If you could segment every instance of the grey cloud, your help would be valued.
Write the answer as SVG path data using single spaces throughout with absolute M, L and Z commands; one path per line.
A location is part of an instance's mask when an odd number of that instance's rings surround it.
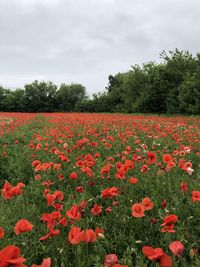
M 49 80 L 59 83 L 81 82 L 85 85 L 90 95 L 94 92 L 104 89 L 107 84 L 109 74 L 126 71 L 136 63 L 140 64 L 149 60 L 159 60 L 159 54 L 163 49 L 170 50 L 177 48 L 188 50 L 194 53 L 199 52 L 200 18 L 199 14 L 200 4 L 199 0 L 168 0 L 164 1 L 154 0 L 71 0 L 0 0 L 0 84 L 13 88 L 21 86 L 36 79 Z

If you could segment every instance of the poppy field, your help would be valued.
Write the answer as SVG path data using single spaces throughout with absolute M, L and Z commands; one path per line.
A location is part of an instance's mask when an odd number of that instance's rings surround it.
M 0 267 L 40 267 L 143 267 L 147 266 L 174 267 L 200 266 L 199 246 L 200 240 L 200 116 L 189 117 L 145 115 L 63 113 L 36 114 L 18 113 L 0 113 L 0 229 Z

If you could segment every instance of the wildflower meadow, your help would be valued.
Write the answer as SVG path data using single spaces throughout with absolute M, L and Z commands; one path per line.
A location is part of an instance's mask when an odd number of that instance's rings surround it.
M 177 267 L 200 266 L 199 248 L 200 244 L 200 155 L 200 116 L 192 116 L 125 115 L 121 114 L 53 113 L 35 114 L 31 113 L 0 113 L 0 257 L 0 267 L 113 267 L 159 267 Z

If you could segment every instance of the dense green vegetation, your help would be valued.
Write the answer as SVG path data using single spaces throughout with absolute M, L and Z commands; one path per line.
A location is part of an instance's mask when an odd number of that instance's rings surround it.
M 194 56 L 187 51 L 180 51 L 177 49 L 168 53 L 164 51 L 160 55 L 162 60 L 160 63 L 150 62 L 146 63 L 141 66 L 137 65 L 132 66 L 128 72 L 124 73 L 119 73 L 115 75 L 109 75 L 109 82 L 106 90 L 102 93 L 94 94 L 92 100 L 88 97 L 84 86 L 80 84 L 62 84 L 58 87 L 51 82 L 41 82 L 35 81 L 31 84 L 25 85 L 24 89 L 17 89 L 14 91 L 0 87 L 0 111 L 31 112 L 55 112 L 59 111 L 68 112 L 124 112 L 132 113 L 134 112 L 155 113 L 171 113 L 200 114 L 200 54 Z

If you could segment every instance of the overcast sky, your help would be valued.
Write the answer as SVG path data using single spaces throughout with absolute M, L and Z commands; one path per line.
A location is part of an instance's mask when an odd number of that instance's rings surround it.
M 194 54 L 200 51 L 200 0 L 0 0 L 0 85 L 13 88 L 20 87 L 34 80 L 51 80 L 57 84 L 77 82 L 83 84 L 91 96 L 93 92 L 102 91 L 107 86 L 109 74 L 128 71 L 132 65 L 139 64 L 152 60 L 159 61 L 159 55 L 162 50 L 168 51 L 177 48 L 190 51 Z

